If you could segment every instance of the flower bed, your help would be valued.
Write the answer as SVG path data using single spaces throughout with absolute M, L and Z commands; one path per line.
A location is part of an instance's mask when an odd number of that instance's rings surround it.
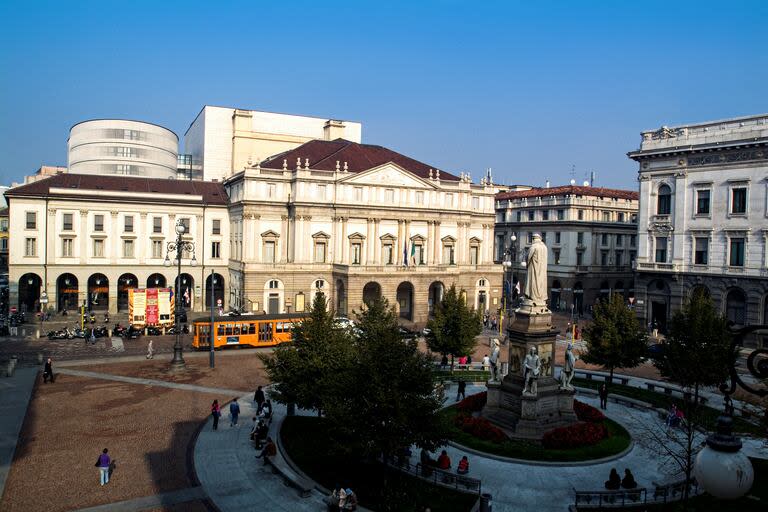
M 601 423 L 606 419 L 603 413 L 594 407 L 583 403 L 574 399 L 573 404 L 575 414 L 580 421 L 595 423 Z
M 481 392 L 467 397 L 457 404 L 457 409 L 462 412 L 467 413 L 478 412 L 482 410 L 485 405 L 487 401 L 487 392 Z
M 463 431 L 479 439 L 489 441 L 496 443 L 502 443 L 508 440 L 506 434 L 486 419 L 481 417 L 475 417 L 460 413 L 455 418 L 455 425 Z
M 580 422 L 575 424 L 564 427 L 557 428 L 545 433 L 542 439 L 542 444 L 545 448 L 552 449 L 568 449 L 594 445 L 608 437 L 608 431 L 604 423 Z

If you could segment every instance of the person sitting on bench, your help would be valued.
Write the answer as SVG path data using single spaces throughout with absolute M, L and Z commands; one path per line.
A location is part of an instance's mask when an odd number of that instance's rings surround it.
M 608 490 L 616 490 L 620 489 L 622 481 L 620 476 L 615 468 L 613 468 L 610 473 L 609 478 L 605 483 L 605 488 Z

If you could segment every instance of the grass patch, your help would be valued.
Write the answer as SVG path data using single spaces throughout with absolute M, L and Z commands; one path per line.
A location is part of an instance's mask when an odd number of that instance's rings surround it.
M 646 402 L 657 408 L 669 409 L 673 402 L 678 404 L 682 402 L 682 398 L 674 397 L 653 391 L 614 383 L 609 386 L 609 392 Z M 701 411 L 702 418 L 701 423 L 704 428 L 711 431 L 715 430 L 716 420 L 723 412 L 708 406 L 702 406 Z M 733 427 L 735 432 L 744 433 L 760 436 L 765 435 L 760 427 L 738 417 L 734 417 Z M 578 386 L 597 390 L 603 382 L 581 378 L 574 378 L 572 384 Z
M 361 506 L 379 512 L 391 511 L 420 512 L 429 506 L 433 511 L 464 512 L 470 510 L 479 497 L 475 495 L 459 492 L 448 488 L 432 485 L 423 480 L 383 466 L 379 463 L 362 461 L 351 457 L 334 454 L 330 449 L 332 445 L 323 418 L 300 416 L 287 417 L 282 425 L 281 438 L 285 449 L 290 457 L 308 476 L 330 490 L 337 484 L 352 488 L 357 495 Z
M 515 440 L 509 440 L 502 443 L 496 443 L 479 439 L 461 430 L 454 425 L 454 419 L 458 412 L 455 406 L 442 409 L 441 413 L 450 426 L 451 430 L 450 436 L 451 440 L 472 449 L 501 456 L 528 460 L 554 462 L 571 462 L 597 459 L 614 455 L 623 451 L 630 445 L 631 436 L 621 425 L 609 419 L 604 420 L 609 433 L 609 437 L 592 446 L 558 450 L 545 448 L 535 443 Z

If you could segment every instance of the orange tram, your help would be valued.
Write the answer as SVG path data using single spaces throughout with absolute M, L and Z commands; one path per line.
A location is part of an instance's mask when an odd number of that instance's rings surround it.
M 213 318 L 214 338 L 214 350 L 222 347 L 237 346 L 268 347 L 291 341 L 293 324 L 301 321 L 307 316 L 304 314 L 287 313 L 281 314 L 227 316 L 217 316 Z M 210 350 L 210 339 L 211 317 L 202 317 L 193 321 L 193 348 Z

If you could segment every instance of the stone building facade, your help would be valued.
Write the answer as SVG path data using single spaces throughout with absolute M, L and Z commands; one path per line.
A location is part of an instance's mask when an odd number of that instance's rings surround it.
M 272 312 L 305 311 L 319 289 L 328 297 L 337 314 L 348 315 L 360 310 L 364 300 L 380 295 L 396 306 L 403 324 L 422 327 L 445 289 L 452 284 L 465 291 L 468 303 L 480 311 L 493 311 L 500 306 L 502 269 L 493 263 L 493 211 L 495 187 L 490 183 L 472 184 L 467 176 L 454 176 L 382 147 L 336 139 L 332 141 L 314 140 L 239 171 L 224 182 L 230 200 L 231 242 L 230 272 L 232 276 L 230 303 L 248 310 Z
M 227 306 L 229 227 L 226 192 L 220 183 L 76 174 L 59 174 L 38 181 L 12 188 L 6 192 L 12 229 L 9 250 L 9 305 L 23 311 L 39 311 L 42 294 L 48 297 L 47 308 L 53 311 L 72 310 L 83 304 L 95 311 L 128 311 L 128 288 L 173 287 L 177 276 L 176 266 L 164 267 L 168 242 L 176 239 L 175 223 L 181 220 L 189 229 L 187 238 L 195 243 L 195 266 L 191 265 L 192 253 L 182 257 L 182 274 L 178 289 L 186 306 L 200 312 L 209 302 L 211 270 L 215 270 L 213 296 Z
M 634 296 L 632 261 L 636 258 L 638 195 L 633 191 L 571 185 L 497 193 L 495 203 L 496 213 L 494 258 L 497 263 L 510 262 L 505 279 L 508 300 L 518 281 L 525 283 L 525 255 L 535 233 L 540 233 L 548 249 L 548 288 L 550 292 L 549 309 L 581 315 L 599 298 L 618 293 L 629 299 Z
M 638 312 L 645 320 L 656 322 L 664 329 L 670 316 L 682 305 L 694 288 L 701 287 L 707 291 L 724 314 L 738 325 L 768 323 L 768 114 L 643 131 L 640 148 L 627 154 L 639 164 L 640 198 L 636 291 L 638 299 Z

